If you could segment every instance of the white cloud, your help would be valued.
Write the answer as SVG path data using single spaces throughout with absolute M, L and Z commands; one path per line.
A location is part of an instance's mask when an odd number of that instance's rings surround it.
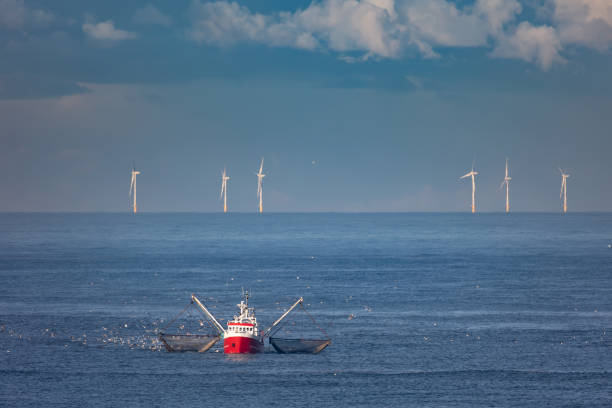
M 252 40 L 256 41 L 260 39 L 264 30 L 266 29 L 266 17 L 259 14 L 253 14 L 246 8 L 236 3 L 220 2 L 208 2 L 203 4 L 194 0 L 192 4 L 190 13 L 192 17 L 193 23 L 192 28 L 188 31 L 188 35 L 195 41 L 209 44 L 230 45 L 242 41 Z
M 240 42 L 254 42 L 279 47 L 293 47 L 311 50 L 326 49 L 342 53 L 353 52 L 364 53 L 360 57 L 344 55 L 340 58 L 350 63 L 371 58 L 398 58 L 408 49 L 415 49 L 425 58 L 438 58 L 436 47 L 471 47 L 486 46 L 488 37 L 502 30 L 504 24 L 514 19 L 515 15 L 521 11 L 521 7 L 516 0 L 478 0 L 473 7 L 461 9 L 448 0 L 328 0 L 314 1 L 305 9 L 289 12 L 266 14 L 252 12 L 246 7 L 230 1 L 203 2 L 194 0 L 191 7 L 192 26 L 187 33 L 195 41 L 208 44 L 227 46 Z
M 335 51 L 365 51 L 385 57 L 396 56 L 399 49 L 399 40 L 388 31 L 387 20 L 391 17 L 385 7 L 389 7 L 389 1 L 328 0 L 320 4 L 311 4 L 308 8 L 291 13 L 279 13 L 275 15 L 265 15 L 250 12 L 247 8 L 236 3 L 223 1 L 202 3 L 194 1 L 191 8 L 193 25 L 187 34 L 193 39 L 200 42 L 225 46 L 244 41 L 248 41 L 267 44 L 273 46 L 286 46 L 311 50 L 319 47 L 321 42 L 325 42 L 329 48 Z
M 612 0 L 552 0 L 554 4 L 554 11 L 553 18 L 558 27 L 559 37 L 563 43 L 576 44 L 594 48 L 600 51 L 605 51 L 612 47 Z
M 514 0 L 476 0 L 475 7 L 476 12 L 484 17 L 488 23 L 491 32 L 496 33 L 500 32 L 505 24 L 515 19 L 516 15 L 521 13 L 522 7 L 518 1 Z
M 536 63 L 542 70 L 549 70 L 553 63 L 560 63 L 564 61 L 560 54 L 561 44 L 556 32 L 554 28 L 549 26 L 534 26 L 527 22 L 523 22 L 519 24 L 514 33 L 500 38 L 499 42 L 493 51 L 492 56 L 504 58 L 517 58 Z
M 402 18 L 402 31 L 408 33 L 408 40 L 423 42 L 432 46 L 457 47 L 485 46 L 489 29 L 480 17 L 472 13 L 459 10 L 454 4 L 444 0 L 415 0 L 400 3 L 398 7 L 399 13 Z
M 295 11 L 264 14 L 252 12 L 245 6 L 226 0 L 207 2 L 193 0 L 191 7 L 192 26 L 187 32 L 188 36 L 197 42 L 226 47 L 241 42 L 253 42 L 275 47 L 291 47 L 309 50 L 334 51 L 341 54 L 340 59 L 349 62 L 357 62 L 375 58 L 395 58 L 416 51 L 424 58 L 438 58 L 440 48 L 463 47 L 484 47 L 494 49 L 489 55 L 493 57 L 522 59 L 536 64 L 544 70 L 550 69 L 553 64 L 563 62 L 563 44 L 575 44 L 588 46 L 604 51 L 612 46 L 612 0 L 542 0 L 552 5 L 548 24 L 537 26 L 527 21 L 517 21 L 523 10 L 523 5 L 517 0 L 477 0 L 457 3 L 450 0 L 313 0 L 306 8 Z
M 331 50 L 342 52 L 361 51 L 383 57 L 395 57 L 399 55 L 400 43 L 398 36 L 398 27 L 391 23 L 395 18 L 392 7 L 393 1 L 384 1 L 328 0 L 318 4 L 314 2 L 307 8 L 292 15 L 285 15 L 284 24 L 297 26 L 300 31 L 309 32 L 321 41 L 326 43 Z
M 39 28 L 47 26 L 55 20 L 55 16 L 50 12 L 40 9 L 31 9 L 27 7 L 23 0 L 0 0 L 0 29 L 8 29 Z
M 431 46 L 475 46 L 485 44 L 488 30 L 483 20 L 478 16 L 462 12 L 446 0 L 415 0 L 404 2 L 397 8 L 395 0 L 325 0 L 312 3 L 303 10 L 266 15 L 252 12 L 246 7 L 234 2 L 222 1 L 204 3 L 194 0 L 191 7 L 193 23 L 188 35 L 197 42 L 226 46 L 245 41 L 261 43 L 273 46 L 286 46 L 312 50 L 318 48 L 341 52 L 362 52 L 369 56 L 388 58 L 399 57 L 405 47 L 414 47 L 427 57 L 438 56 Z
M 151 4 L 147 4 L 146 6 L 136 11 L 133 18 L 134 22 L 141 24 L 147 24 L 160 25 L 166 27 L 172 26 L 172 19 L 164 14 Z
M 85 33 L 91 37 L 98 40 L 105 40 L 116 41 L 137 38 L 135 33 L 115 28 L 114 23 L 112 20 L 102 22 L 97 23 L 91 22 L 87 22 L 83 24 L 82 28 Z

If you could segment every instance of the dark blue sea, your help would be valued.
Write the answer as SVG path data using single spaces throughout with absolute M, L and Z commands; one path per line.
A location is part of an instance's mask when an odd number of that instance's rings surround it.
M 139 214 L 0 214 L 0 406 L 71 407 L 175 406 L 188 407 L 421 407 L 612 406 L 612 214 Z M 303 296 L 309 312 L 332 339 L 332 345 L 317 355 L 276 354 L 269 346 L 264 354 L 228 357 L 215 348 L 206 353 L 168 353 L 157 340 L 157 331 L 189 303 L 193 292 L 221 319 L 233 317 L 243 289 L 250 290 L 260 325 L 267 326 L 299 296 Z

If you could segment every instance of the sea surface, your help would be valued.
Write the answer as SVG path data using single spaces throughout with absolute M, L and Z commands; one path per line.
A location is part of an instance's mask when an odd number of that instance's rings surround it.
M 553 214 L 140 214 L 0 214 L 0 406 L 71 407 L 175 406 L 188 407 L 475 407 L 612 406 L 612 213 Z M 225 356 L 217 346 L 206 353 L 167 353 L 157 339 L 157 333 L 197 295 L 219 319 L 232 319 L 244 290 L 250 290 L 260 325 L 267 326 L 301 295 L 317 325 L 303 330 L 329 334 L 333 344 L 318 355 L 277 354 L 268 345 L 264 354 L 248 356 Z M 190 309 L 180 320 L 199 319 Z

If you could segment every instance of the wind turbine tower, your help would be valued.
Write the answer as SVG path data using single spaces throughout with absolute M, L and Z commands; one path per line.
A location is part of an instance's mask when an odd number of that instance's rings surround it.
M 504 183 L 506 187 L 506 201 L 505 212 L 509 214 L 509 182 L 511 179 L 511 177 L 509 177 L 508 170 L 508 160 L 506 157 L 505 177 L 500 186 L 500 190 L 502 187 L 503 189 Z
M 227 211 L 227 180 L 231 179 L 226 174 L 226 169 L 224 168 L 222 175 L 221 197 L 222 199 L 223 197 L 223 205 L 224 213 L 228 212 Z
M 562 178 L 560 197 L 563 201 L 563 213 L 567 213 L 567 181 L 566 179 L 571 176 L 570 175 L 565 173 L 564 172 L 560 167 L 559 170 L 561 172 Z
M 138 211 L 137 202 L 136 181 L 137 177 L 140 173 L 140 171 L 137 171 L 134 165 L 131 174 L 131 178 L 130 195 L 133 196 L 133 211 L 134 215 Z
M 475 181 L 475 175 L 478 175 L 479 173 L 474 171 L 474 163 L 470 172 L 459 178 L 461 179 L 468 178 L 466 177 L 471 177 L 472 183 L 472 201 L 471 212 L 474 213 L 476 212 L 475 201 L 475 188 L 476 190 Z
M 256 174 L 258 178 L 257 197 L 258 195 L 259 205 L 259 213 L 263 213 L 263 194 L 262 185 L 263 179 L 265 176 L 265 174 L 263 174 L 263 166 L 264 160 L 262 157 L 260 168 L 258 173 Z

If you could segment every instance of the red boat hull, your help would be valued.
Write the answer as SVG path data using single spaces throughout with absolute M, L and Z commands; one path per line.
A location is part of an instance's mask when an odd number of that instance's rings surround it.
M 264 348 L 264 343 L 252 338 L 246 337 L 234 336 L 236 337 L 228 337 L 224 338 L 224 353 L 231 354 L 252 354 L 262 352 Z

